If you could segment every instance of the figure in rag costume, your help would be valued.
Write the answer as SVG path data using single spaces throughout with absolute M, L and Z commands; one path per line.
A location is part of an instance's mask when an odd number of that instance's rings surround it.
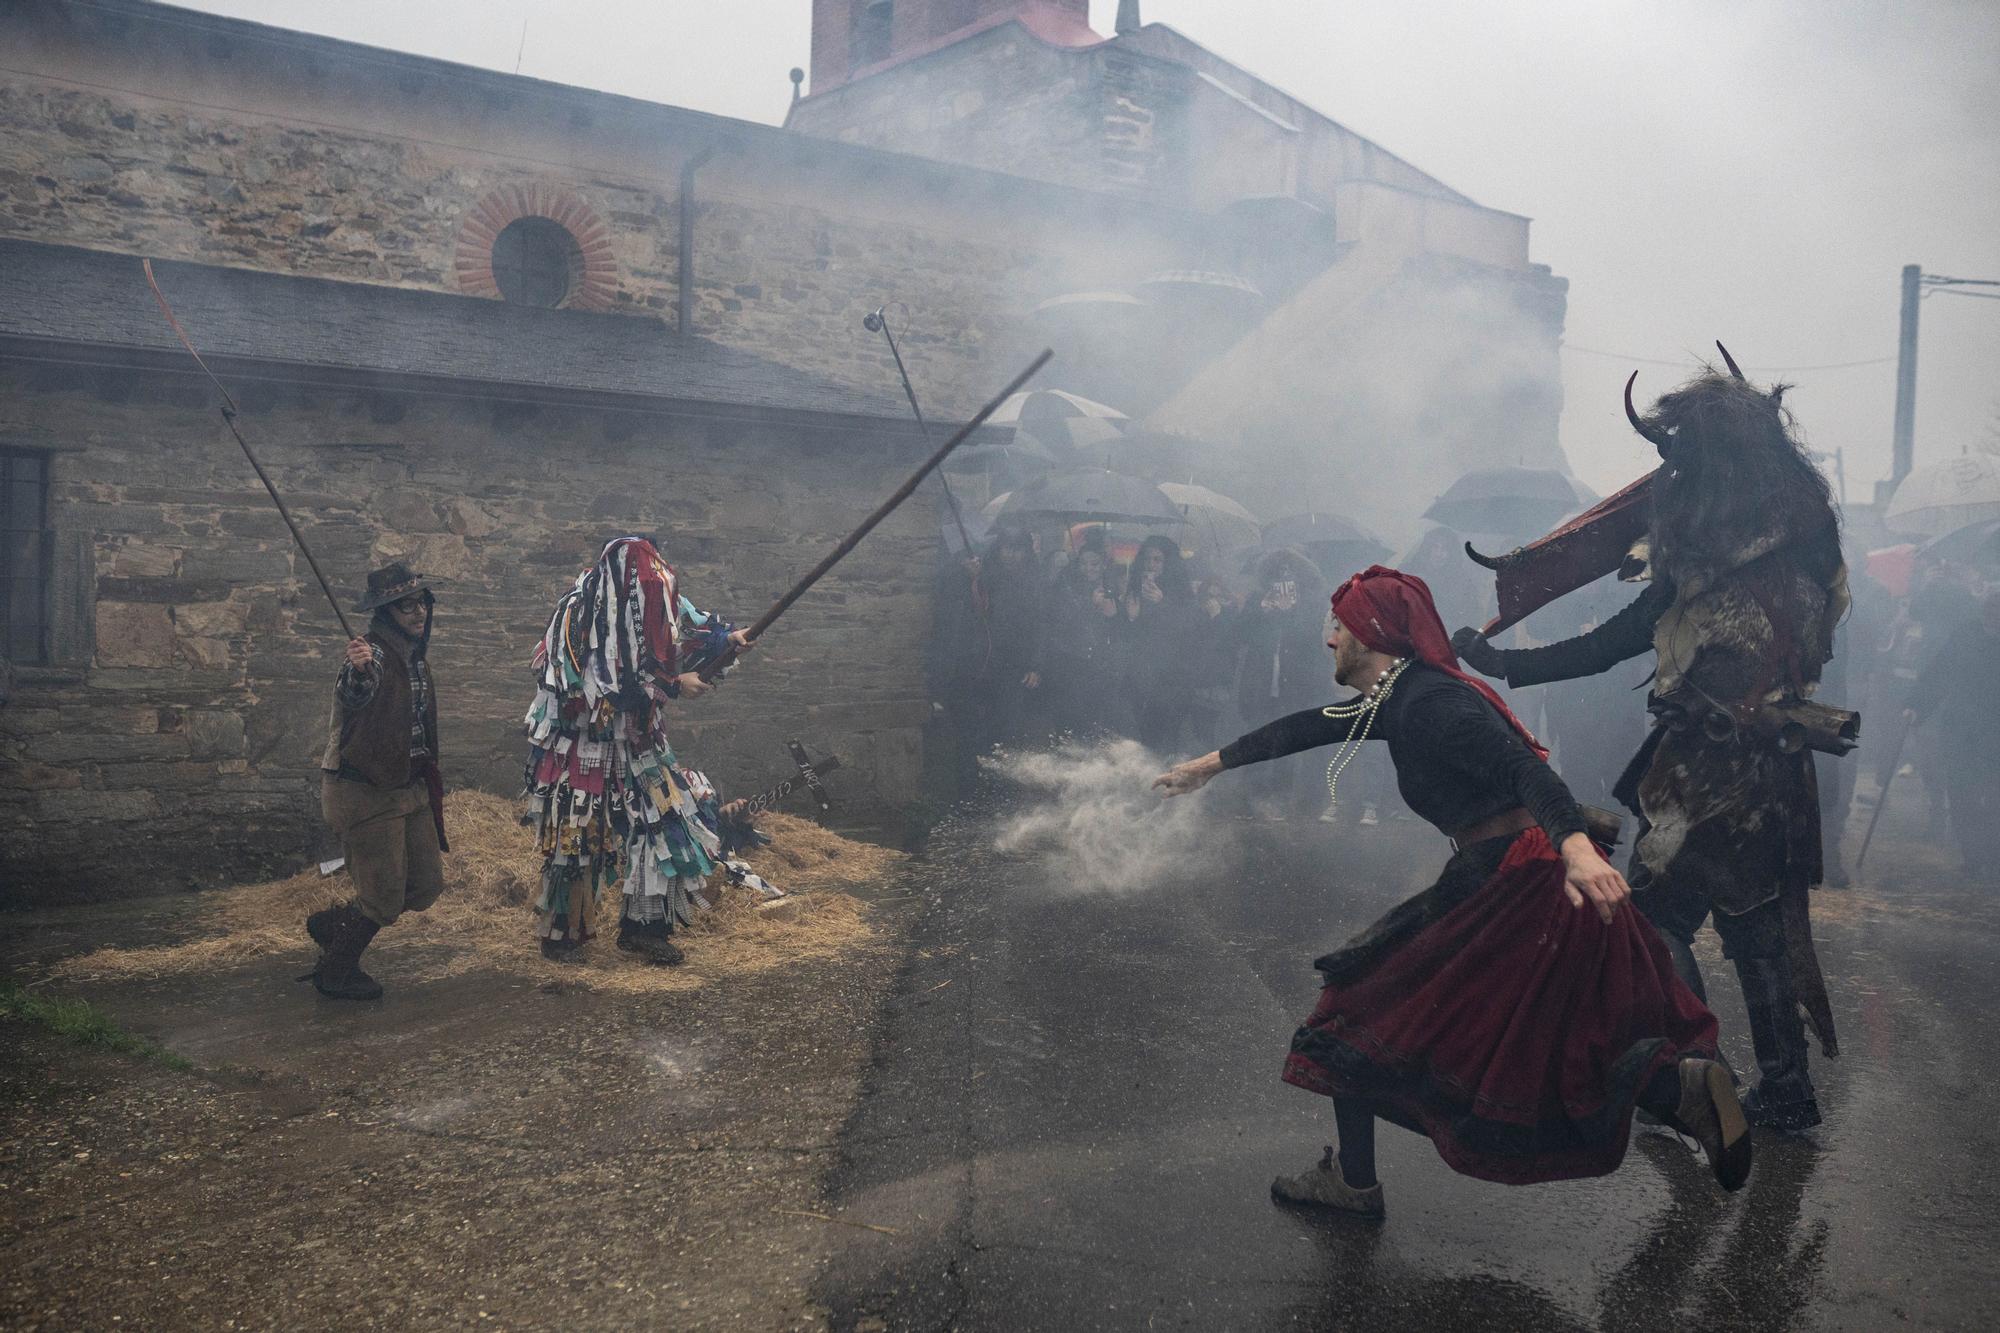
M 1761 1080 L 1744 1100 L 1752 1122 L 1788 1132 L 1810 1128 L 1821 1120 L 1809 1071 L 1803 1008 L 1829 1057 L 1837 1052 L 1831 1013 L 1811 938 L 1806 894 L 1822 880 L 1822 832 L 1811 748 L 1839 754 L 1851 747 L 1859 718 L 1812 701 L 1848 599 L 1837 520 L 1828 485 L 1793 438 L 1780 387 L 1761 392 L 1734 370 L 1704 373 L 1661 399 L 1643 419 L 1627 404 L 1633 423 L 1659 450 L 1666 464 L 1651 478 L 1651 521 L 1647 538 L 1627 566 L 1650 576 L 1648 588 L 1624 610 L 1581 637 L 1532 650 L 1498 651 L 1469 629 L 1453 641 L 1468 666 L 1519 687 L 1592 675 L 1650 651 L 1656 668 L 1648 704 L 1655 725 L 1614 791 L 1642 820 L 1630 871 L 1635 903 L 1660 930 L 1687 985 L 1706 998 L 1690 941 L 1710 916 L 1743 988 Z
M 739 654 L 750 646 L 740 631 L 691 605 L 653 543 L 637 536 L 614 539 L 557 604 L 535 658 L 539 689 L 524 721 L 531 746 L 525 775 L 544 863 L 537 924 L 545 957 L 569 961 L 593 933 L 596 899 L 611 884 L 623 894 L 618 945 L 666 965 L 683 960 L 670 936 L 675 924 L 691 923 L 706 878 L 725 857 L 716 793 L 706 776 L 678 764 L 665 732 L 667 700 L 708 692 L 698 670 L 734 646 Z
M 1413 811 L 1452 838 L 1455 851 L 1436 883 L 1315 964 L 1325 978 L 1318 1006 L 1293 1039 L 1285 1081 L 1333 1097 L 1339 1140 L 1316 1167 L 1272 1184 L 1278 1200 L 1373 1217 L 1384 1214 L 1374 1159 L 1375 1120 L 1380 1117 L 1427 1135 L 1449 1165 L 1467 1175 L 1508 1184 L 1607 1174 L 1623 1160 L 1635 1104 L 1698 1139 L 1724 1189 L 1738 1188 L 1748 1176 L 1752 1143 L 1727 1070 L 1715 1058 L 1716 1019 L 1676 976 L 1658 937 L 1628 905 L 1628 887 L 1591 840 L 1583 812 L 1546 762 L 1546 752 L 1488 687 L 1461 672 L 1423 581 L 1377 565 L 1333 594 L 1335 678 L 1364 692 L 1351 703 L 1293 713 L 1161 776 L 1155 784 L 1171 795 L 1192 791 L 1222 771 L 1328 744 L 1348 744 L 1335 766 L 1365 739 L 1386 740 L 1403 797 Z

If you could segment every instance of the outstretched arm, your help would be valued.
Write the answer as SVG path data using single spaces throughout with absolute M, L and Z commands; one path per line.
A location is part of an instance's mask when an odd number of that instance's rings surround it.
M 1202 757 L 1183 762 L 1158 777 L 1153 785 L 1169 796 L 1192 793 L 1226 769 L 1268 760 L 1348 739 L 1359 721 L 1359 717 L 1336 715 L 1344 710 L 1312 708 L 1282 717 Z M 1379 717 L 1375 734 L 1381 735 Z
M 1518 687 L 1571 679 L 1602 673 L 1617 664 L 1652 651 L 1654 627 L 1673 601 L 1669 586 L 1656 581 L 1628 606 L 1596 628 L 1576 638 L 1534 649 L 1504 650 L 1495 648 L 1473 629 L 1462 629 L 1453 636 L 1453 646 L 1467 666 L 1485 675 L 1504 679 L 1509 684 Z

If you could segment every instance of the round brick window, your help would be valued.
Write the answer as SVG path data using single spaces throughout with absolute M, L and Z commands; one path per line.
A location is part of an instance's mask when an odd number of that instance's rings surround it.
M 606 310 L 614 308 L 617 279 L 610 232 L 594 211 L 573 191 L 538 183 L 499 188 L 472 206 L 460 224 L 454 265 L 460 290 L 470 295 L 492 297 L 532 307 Z
M 492 251 L 492 273 L 500 295 L 510 303 L 548 308 L 560 307 L 573 291 L 582 269 L 582 252 L 577 240 L 560 224 L 545 217 L 522 217 L 508 224 L 495 239 Z

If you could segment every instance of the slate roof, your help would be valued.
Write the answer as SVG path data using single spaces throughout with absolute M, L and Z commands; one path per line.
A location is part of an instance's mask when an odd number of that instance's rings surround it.
M 906 410 L 899 394 L 853 389 L 772 360 L 674 331 L 655 318 L 521 307 L 496 300 L 187 263 L 155 261 L 155 274 L 183 327 L 205 357 L 566 390 L 637 395 L 669 400 L 902 419 Z M 89 347 L 180 351 L 152 295 L 136 256 L 15 240 L 0 240 L 0 336 Z

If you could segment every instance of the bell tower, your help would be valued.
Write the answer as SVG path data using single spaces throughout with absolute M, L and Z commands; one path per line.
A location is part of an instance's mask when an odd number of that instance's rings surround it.
M 1088 26 L 1089 0 L 813 0 L 812 23 L 811 92 L 815 94 L 843 85 L 857 74 L 911 54 L 946 45 L 955 33 L 988 26 L 1008 18 L 1050 16 L 1078 26 Z

